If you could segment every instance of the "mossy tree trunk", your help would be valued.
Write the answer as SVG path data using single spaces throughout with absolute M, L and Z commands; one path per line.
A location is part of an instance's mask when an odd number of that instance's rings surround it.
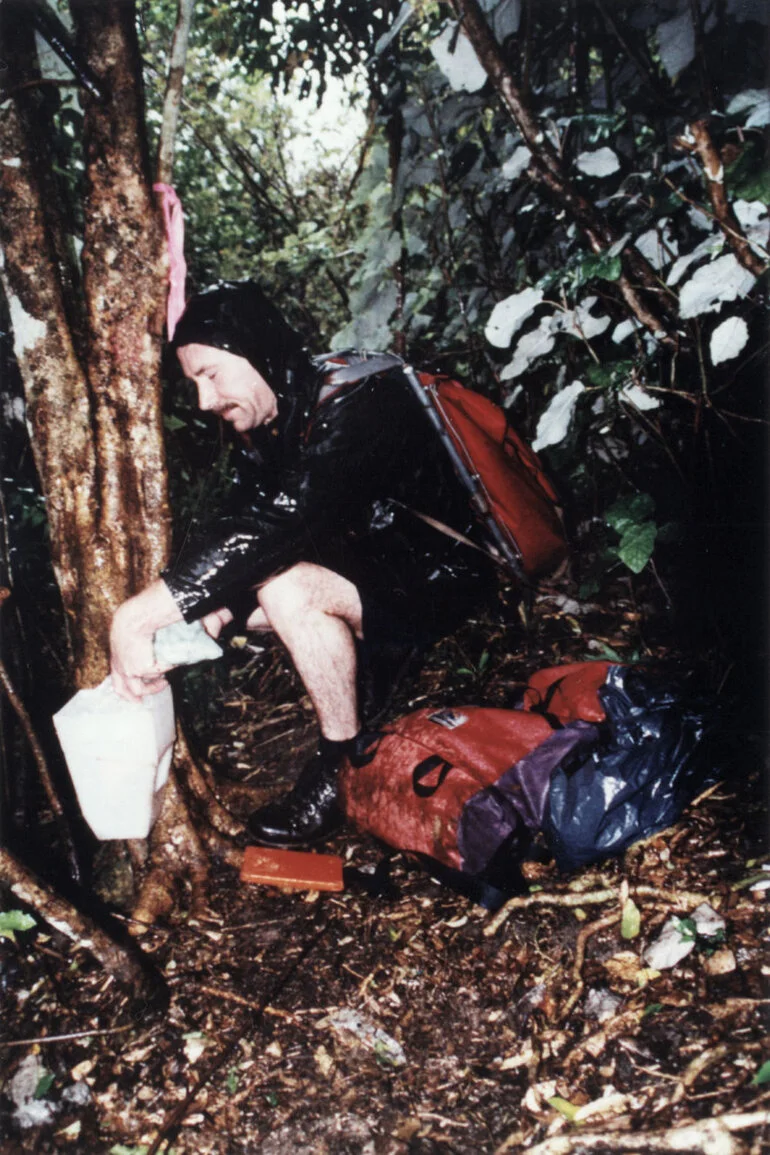
M 11 96 L 0 111 L 0 239 L 4 254 L 2 279 L 10 310 L 16 354 L 23 382 L 32 447 L 48 512 L 53 559 L 65 610 L 76 684 L 93 685 L 107 674 L 109 620 L 116 605 L 156 576 L 168 553 L 170 525 L 160 407 L 160 321 L 165 293 L 163 241 L 151 187 L 140 99 L 141 87 L 133 5 L 115 2 L 72 4 L 84 56 L 106 89 L 104 102 L 83 93 L 86 182 L 82 206 L 84 233 L 81 276 L 67 232 L 73 232 L 56 186 L 51 151 L 50 95 L 39 81 L 33 33 L 15 6 L 8 7 L 3 30 Z
M 103 99 L 82 90 L 84 173 L 82 200 L 73 210 L 82 216 L 83 244 L 79 262 L 71 241 L 73 208 L 62 196 L 54 166 L 51 87 L 41 82 L 33 32 L 22 5 L 0 4 L 7 99 L 0 109 L 0 239 L 3 252 L 0 274 L 10 310 L 15 350 L 23 383 L 31 442 L 48 513 L 52 556 L 65 611 L 74 684 L 95 686 L 107 674 L 109 624 L 116 606 L 155 579 L 166 560 L 170 543 L 170 520 L 162 429 L 160 356 L 167 270 L 163 232 L 153 192 L 145 128 L 135 5 L 124 0 L 71 0 L 78 52 L 103 89 Z M 207 810 L 218 829 L 230 835 L 238 826 L 216 803 L 204 777 L 192 764 L 182 740 L 174 777 L 150 845 L 132 846 L 134 863 L 146 866 L 137 908 L 146 923 L 173 904 L 181 877 L 192 883 L 194 896 L 204 897 L 207 862 L 203 839 L 232 859 L 235 852 L 204 821 Z M 187 800 L 197 793 L 198 822 L 193 821 Z

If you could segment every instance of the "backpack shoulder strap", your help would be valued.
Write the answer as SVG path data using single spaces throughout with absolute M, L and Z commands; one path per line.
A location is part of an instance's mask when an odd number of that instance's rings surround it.
M 314 364 L 325 376 L 318 398 L 318 404 L 322 403 L 340 388 L 357 383 L 370 377 L 394 368 L 403 368 L 404 363 L 401 358 L 393 354 L 351 349 L 338 352 L 327 353 L 313 359 Z

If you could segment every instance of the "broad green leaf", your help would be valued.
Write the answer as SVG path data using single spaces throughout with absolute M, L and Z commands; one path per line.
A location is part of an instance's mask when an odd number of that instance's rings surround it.
M 186 428 L 187 424 L 185 421 L 173 415 L 167 415 L 169 416 L 164 416 L 163 421 L 164 428 L 170 432 L 175 432 L 182 428 Z
M 560 443 L 568 434 L 573 413 L 579 397 L 586 389 L 581 382 L 575 381 L 555 395 L 539 418 L 535 438 L 532 444 L 533 449 L 537 452 L 544 448 Z
M 36 920 L 24 912 L 17 910 L 13 910 L 5 912 L 0 912 L 0 936 L 16 942 L 14 931 L 24 931 L 30 929 L 36 925 Z
M 657 526 L 652 522 L 645 522 L 640 525 L 629 528 L 624 534 L 618 548 L 618 555 L 633 573 L 640 573 L 652 556 L 657 533 Z
M 697 926 L 693 919 L 689 918 L 681 918 L 676 920 L 679 934 L 682 941 L 694 941 L 697 936 Z
M 621 925 L 621 934 L 624 939 L 632 939 L 638 936 L 640 930 L 641 920 L 640 911 L 632 899 L 628 898 L 623 905 Z
M 593 278 L 603 279 L 612 282 L 618 279 L 622 271 L 622 264 L 620 256 L 611 256 L 607 253 L 599 256 L 590 256 L 584 259 L 578 267 L 578 285 Z
M 723 303 L 745 297 L 752 289 L 756 281 L 755 275 L 741 265 L 731 252 L 718 258 L 707 265 L 699 267 L 692 276 L 683 286 L 680 293 L 680 317 L 689 318 L 720 310 Z
M 587 655 L 586 660 L 609 660 L 613 662 L 623 663 L 624 659 L 618 652 L 618 651 L 604 642 L 596 641 L 594 644 L 595 647 L 593 653 Z
M 663 1009 L 663 1004 L 659 1003 L 652 1003 L 647 1005 L 642 1013 L 642 1019 L 649 1017 L 659 1012 Z
M 604 513 L 605 521 L 621 535 L 630 527 L 648 520 L 653 512 L 655 507 L 653 498 L 647 493 L 639 493 L 633 495 L 620 498 Z
M 569 1120 L 574 1121 L 578 1111 L 577 1107 L 559 1096 L 553 1096 L 547 1100 L 550 1106 L 557 1110 Z

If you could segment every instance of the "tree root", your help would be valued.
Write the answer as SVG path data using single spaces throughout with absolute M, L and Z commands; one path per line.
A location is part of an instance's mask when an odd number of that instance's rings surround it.
M 44 921 L 90 953 L 107 971 L 141 998 L 153 996 L 159 992 L 158 980 L 139 951 L 131 944 L 121 945 L 89 918 L 56 893 L 7 850 L 0 848 L 0 879 L 9 886 L 13 894 L 23 902 L 33 907 Z
M 702 1120 L 662 1131 L 625 1133 L 614 1131 L 590 1133 L 579 1130 L 572 1134 L 553 1136 L 528 1149 L 530 1155 L 569 1155 L 573 1152 L 658 1152 L 669 1155 L 674 1152 L 691 1153 L 695 1155 L 741 1155 L 746 1149 L 744 1144 L 735 1138 L 733 1133 L 770 1126 L 770 1110 L 729 1114 Z M 495 1150 L 495 1155 L 505 1155 L 516 1148 L 507 1140 Z M 511 1137 L 518 1143 L 520 1131 Z
M 130 932 L 139 937 L 159 918 L 170 913 L 175 908 L 181 879 L 187 879 L 191 889 L 190 907 L 194 914 L 205 913 L 207 892 L 208 862 L 200 833 L 197 829 L 185 804 L 175 777 L 172 773 L 166 785 L 161 813 L 153 829 L 149 867 L 131 916 Z
M 490 920 L 485 927 L 483 932 L 486 937 L 494 935 L 513 911 L 540 905 L 546 905 L 568 907 L 582 907 L 592 905 L 598 905 L 619 900 L 619 890 L 607 888 L 599 891 L 554 893 L 540 892 L 528 895 L 517 895 L 508 900 Z M 629 893 L 635 897 L 656 899 L 661 902 L 677 907 L 688 907 L 693 908 L 704 902 L 714 901 L 713 896 L 689 891 L 674 891 L 643 885 L 629 886 Z
M 562 1022 L 568 1018 L 581 996 L 585 985 L 582 970 L 585 959 L 585 952 L 588 939 L 599 931 L 614 925 L 619 922 L 622 916 L 620 912 L 614 912 L 599 919 L 583 927 L 577 936 L 574 961 L 572 971 L 572 991 L 556 1017 L 556 1022 Z
M 233 837 L 243 832 L 244 827 L 218 800 L 208 779 L 193 757 L 181 728 L 178 732 L 173 770 L 167 783 L 161 813 L 152 831 L 148 853 L 146 842 L 130 848 L 135 867 L 145 868 L 146 872 L 131 916 L 130 931 L 136 937 L 142 936 L 158 919 L 171 913 L 177 903 L 182 885 L 187 882 L 190 888 L 190 911 L 194 915 L 207 913 L 207 889 L 210 854 L 239 871 L 244 853 L 233 844 Z M 145 861 L 141 862 L 141 847 L 145 847 Z
M 178 728 L 174 765 L 188 791 L 202 803 L 205 808 L 207 821 L 218 831 L 228 837 L 233 837 L 243 832 L 245 826 L 224 807 L 216 796 L 209 778 L 201 769 L 192 755 L 183 732 Z

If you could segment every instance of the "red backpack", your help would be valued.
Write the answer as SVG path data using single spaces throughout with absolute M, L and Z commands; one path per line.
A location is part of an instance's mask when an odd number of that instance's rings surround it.
M 555 569 L 566 557 L 567 549 L 557 496 L 534 453 L 510 426 L 505 412 L 493 402 L 444 375 L 417 372 L 395 355 L 347 351 L 325 355 L 315 361 L 327 373 L 319 399 L 320 403 L 341 388 L 390 369 L 400 368 L 422 405 L 469 494 L 471 507 L 484 529 L 494 557 L 508 567 L 518 579 L 529 580 Z M 457 531 L 431 520 L 435 527 L 458 537 Z
M 530 678 L 521 709 L 473 707 L 423 708 L 388 724 L 366 738 L 340 770 L 341 803 L 349 821 L 393 847 L 410 851 L 469 876 L 487 876 L 494 859 L 502 853 L 508 865 L 522 858 L 532 836 L 542 827 L 553 770 L 596 741 L 596 725 L 606 716 L 597 692 L 605 683 L 611 663 L 603 661 L 570 664 L 541 671 Z

